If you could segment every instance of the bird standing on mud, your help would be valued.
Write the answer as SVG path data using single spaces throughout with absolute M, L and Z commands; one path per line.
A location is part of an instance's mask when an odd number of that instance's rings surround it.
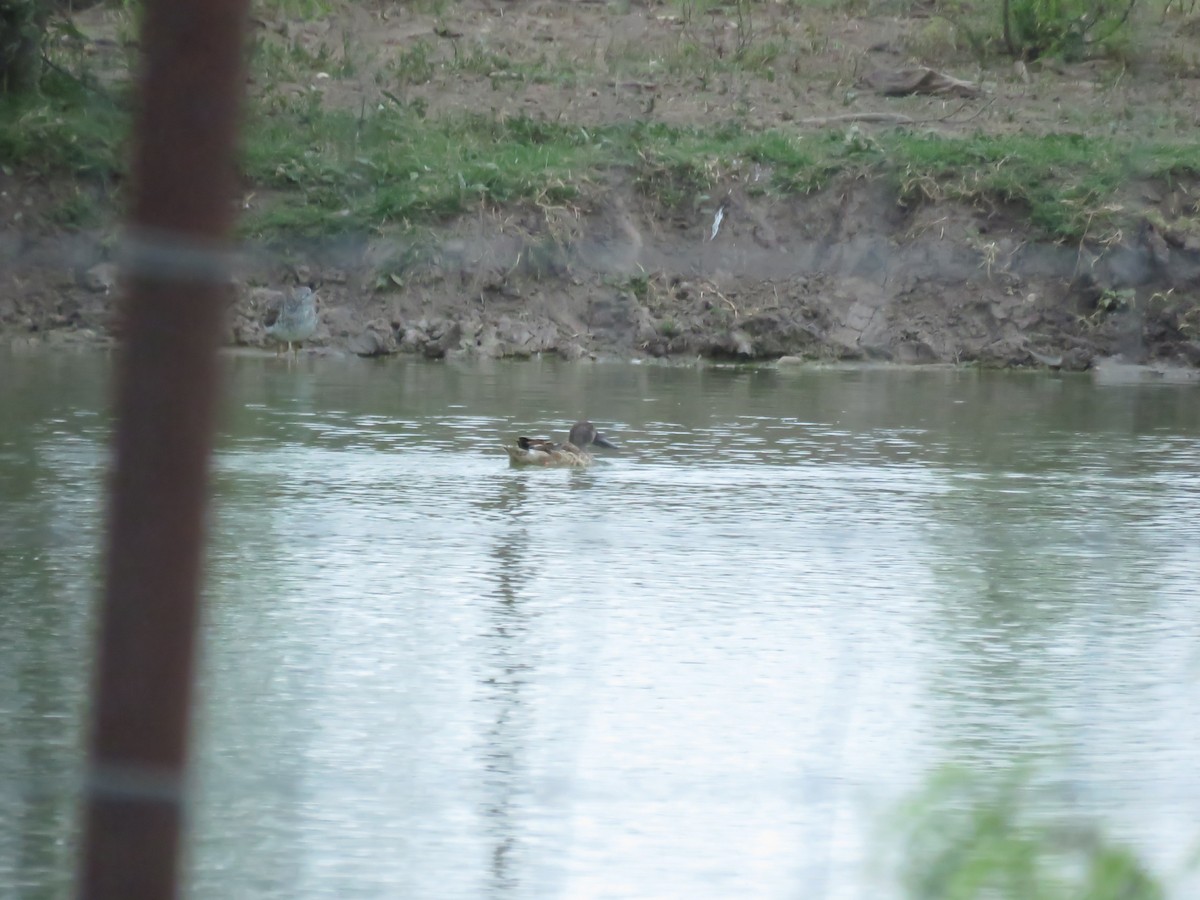
M 315 302 L 316 298 L 313 289 L 307 285 L 297 288 L 286 296 L 276 309 L 269 312 L 265 323 L 267 336 L 280 344 L 286 344 L 289 351 L 293 351 L 292 344 L 296 344 L 294 354 L 298 354 L 300 344 L 311 337 L 315 332 L 318 322 Z
M 586 467 L 594 460 L 586 449 L 590 444 L 616 450 L 617 446 L 600 434 L 591 422 L 582 419 L 572 427 L 567 442 L 560 444 L 548 439 L 531 439 L 527 437 L 518 437 L 514 445 L 504 445 L 513 465 L 534 465 L 548 467 Z

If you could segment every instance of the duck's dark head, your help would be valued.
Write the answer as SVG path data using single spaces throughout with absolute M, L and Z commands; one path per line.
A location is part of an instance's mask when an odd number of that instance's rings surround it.
M 579 421 L 570 430 L 569 441 L 577 447 L 584 448 L 592 444 L 614 450 L 619 448 L 598 432 L 593 424 L 588 421 Z

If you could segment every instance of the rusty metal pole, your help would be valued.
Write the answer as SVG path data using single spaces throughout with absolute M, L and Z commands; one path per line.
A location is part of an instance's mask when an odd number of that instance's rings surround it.
M 117 373 L 115 471 L 111 487 L 105 581 L 92 696 L 92 727 L 85 785 L 84 833 L 77 894 L 90 900 L 165 900 L 178 894 L 178 869 L 208 467 L 217 394 L 217 350 L 228 275 L 227 242 L 234 215 L 234 153 L 242 86 L 247 0 L 146 0 L 144 11 L 141 104 L 135 134 L 133 210 L 125 261 L 127 296 L 122 318 L 125 334 Z

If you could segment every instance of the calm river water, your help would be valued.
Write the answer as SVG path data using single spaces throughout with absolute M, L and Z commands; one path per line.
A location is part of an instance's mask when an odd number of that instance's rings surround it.
M 1046 803 L 1096 818 L 1114 838 L 1130 843 L 1180 897 L 1200 895 L 1185 866 L 1200 840 L 1200 396 L 1197 386 L 1098 384 L 1086 377 L 910 370 L 752 370 L 538 362 L 467 365 L 230 357 L 228 401 L 215 471 L 188 877 L 190 898 L 873 898 L 899 895 L 879 865 L 889 811 L 945 762 L 991 772 L 1029 761 L 1048 767 Z M 108 360 L 100 354 L 0 358 L 0 897 L 60 897 L 68 893 L 106 461 Z M 623 448 L 587 471 L 511 470 L 499 444 L 514 433 L 562 432 L 586 414 Z

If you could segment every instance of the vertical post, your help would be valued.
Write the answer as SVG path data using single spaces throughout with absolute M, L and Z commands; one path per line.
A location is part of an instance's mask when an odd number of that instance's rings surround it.
M 228 274 L 226 245 L 234 214 L 234 152 L 242 85 L 247 0 L 146 0 L 144 11 L 141 105 L 135 133 L 133 210 L 125 267 L 127 298 L 122 313 L 125 335 L 117 372 L 115 462 L 109 510 L 106 570 L 92 697 L 92 717 L 78 893 L 88 900 L 163 900 L 176 896 L 178 864 L 208 468 L 217 393 L 217 349 Z

